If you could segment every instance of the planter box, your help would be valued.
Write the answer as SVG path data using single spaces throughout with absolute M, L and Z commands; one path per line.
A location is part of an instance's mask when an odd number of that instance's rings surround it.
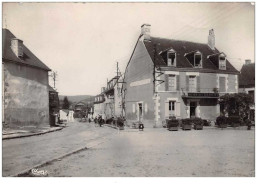
M 178 126 L 174 127 L 169 127 L 168 130 L 171 131 L 178 131 Z
M 183 125 L 182 123 L 182 129 L 185 130 L 191 130 L 192 126 L 193 125 L 185 125 L 187 124 Z
M 227 128 L 227 124 L 221 124 L 217 127 L 222 128 Z
M 194 129 L 197 130 L 203 130 L 203 125 L 194 125 Z

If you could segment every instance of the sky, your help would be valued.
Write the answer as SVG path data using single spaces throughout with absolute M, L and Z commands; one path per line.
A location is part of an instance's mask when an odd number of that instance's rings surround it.
M 207 43 L 208 35 L 208 31 L 213 28 L 215 33 L 216 47 L 227 55 L 227 59 L 234 65 L 237 70 L 240 70 L 245 60 L 250 58 L 254 63 L 254 45 L 255 41 L 254 24 L 255 26 L 254 15 L 255 5 L 248 3 L 3 3 L 3 10 L 2 14 L 3 24 L 3 28 L 7 28 L 18 38 L 43 62 L 54 71 L 58 73 L 56 87 L 60 95 L 96 95 L 100 93 L 102 87 L 106 87 L 106 82 L 116 75 L 116 65 L 118 61 L 122 73 L 124 72 L 128 61 L 141 31 L 141 25 L 145 23 L 151 24 L 151 36 L 205 43 Z M 51 85 L 52 83 L 52 78 L 48 78 Z

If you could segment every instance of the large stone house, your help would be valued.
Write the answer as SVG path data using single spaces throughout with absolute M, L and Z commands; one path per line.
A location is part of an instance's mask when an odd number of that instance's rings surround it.
M 43 126 L 49 126 L 49 107 L 48 72 L 50 69 L 33 54 L 23 43 L 23 41 L 17 38 L 7 29 L 2 29 L 2 61 L 3 83 L 3 120 L 4 124 L 10 127 L 19 127 L 30 126 L 34 127 Z
M 141 34 L 138 39 L 125 71 L 124 86 L 126 117 L 128 124 L 137 121 L 142 121 L 147 126 L 153 126 L 157 127 L 161 126 L 163 121 L 170 116 L 174 116 L 178 118 L 200 117 L 204 119 L 215 120 L 216 117 L 220 115 L 220 110 L 219 99 L 220 95 L 227 93 L 238 93 L 238 72 L 226 58 L 226 54 L 218 50 L 215 46 L 215 37 L 213 29 L 209 31 L 208 42 L 207 44 L 152 37 L 150 33 L 150 29 L 151 25 L 145 24 L 141 26 Z

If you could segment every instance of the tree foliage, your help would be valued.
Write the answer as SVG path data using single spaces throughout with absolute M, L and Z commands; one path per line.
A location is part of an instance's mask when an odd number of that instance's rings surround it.
M 63 109 L 69 109 L 70 105 L 70 103 L 67 97 L 68 96 L 65 96 L 63 102 L 63 107 L 62 105 Z
M 254 102 L 254 100 L 252 96 L 248 94 L 244 93 L 238 93 L 236 94 L 226 94 L 220 97 L 220 103 L 222 106 L 224 110 L 222 110 L 220 111 L 229 116 L 239 116 L 240 118 L 240 120 L 245 121 L 248 117 L 250 111 L 250 107 Z

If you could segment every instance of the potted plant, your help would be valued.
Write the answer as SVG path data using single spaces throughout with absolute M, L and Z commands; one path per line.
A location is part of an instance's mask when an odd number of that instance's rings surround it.
M 240 125 L 240 117 L 238 116 L 230 116 L 228 119 L 228 123 L 233 127 L 239 127 Z
M 120 130 L 124 130 L 124 120 L 122 118 L 118 117 L 116 122 L 117 126 L 119 129 Z
M 187 119 L 182 119 L 182 129 L 185 130 L 191 130 L 192 126 L 192 122 L 190 118 L 185 118 Z
M 169 131 L 178 131 L 179 123 L 179 122 L 176 118 L 172 118 L 168 120 L 167 123 L 167 127 Z
M 203 128 L 204 121 L 200 118 L 194 118 L 192 122 L 193 122 L 194 126 L 194 129 L 197 130 L 202 130 Z
M 219 128 L 227 128 L 227 117 L 223 116 L 220 116 L 216 118 L 216 123 Z

